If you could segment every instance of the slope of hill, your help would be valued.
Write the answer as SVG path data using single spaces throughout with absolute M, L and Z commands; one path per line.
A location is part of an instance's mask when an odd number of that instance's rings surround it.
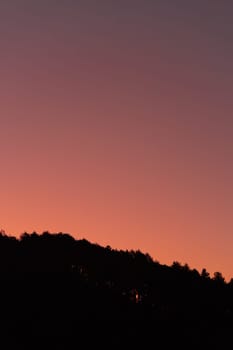
M 206 340 L 211 344 L 216 344 L 216 333 L 221 341 L 231 334 L 233 322 L 233 282 L 226 283 L 220 272 L 215 274 L 214 278 L 210 278 L 205 269 L 201 273 L 175 261 L 172 266 L 162 265 L 155 261 L 147 254 L 137 251 L 120 251 L 90 243 L 86 240 L 76 240 L 68 234 L 51 234 L 45 231 L 42 235 L 25 233 L 18 239 L 6 235 L 2 232 L 0 236 L 0 277 L 1 319 L 5 327 L 13 333 L 23 328 L 31 335 L 67 335 L 76 334 L 78 325 L 84 323 L 99 325 L 97 321 L 117 321 L 128 326 L 117 333 L 119 337 L 127 337 L 138 341 L 145 325 L 148 333 L 152 325 L 154 331 L 160 329 L 157 335 L 172 332 L 175 337 L 182 331 L 182 337 L 190 343 Z

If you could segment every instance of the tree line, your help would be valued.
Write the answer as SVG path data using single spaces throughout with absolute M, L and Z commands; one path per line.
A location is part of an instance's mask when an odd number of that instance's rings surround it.
M 224 334 L 224 340 L 232 328 L 233 322 L 233 280 L 227 283 L 221 273 L 217 271 L 212 278 L 204 267 L 200 272 L 176 261 L 171 266 L 163 265 L 153 259 L 150 255 L 139 250 L 118 250 L 91 243 L 84 239 L 77 240 L 68 234 L 61 233 L 53 234 L 46 232 L 40 234 L 34 233 L 24 233 L 18 238 L 7 235 L 1 230 L 0 235 L 0 282 L 1 318 L 6 326 L 13 332 L 17 330 L 21 324 L 26 325 L 28 332 L 33 335 L 44 334 L 69 334 L 77 331 L 77 326 L 80 322 L 117 321 L 130 325 L 137 322 L 134 329 L 128 330 L 128 336 L 134 334 L 134 340 L 142 334 L 143 324 L 149 324 L 158 329 L 165 325 L 163 329 L 173 331 L 177 335 L 178 330 L 182 329 L 184 338 L 189 342 L 207 340 L 211 343 L 216 341 L 216 334 Z M 139 332 L 132 331 L 138 328 L 138 321 L 141 326 Z

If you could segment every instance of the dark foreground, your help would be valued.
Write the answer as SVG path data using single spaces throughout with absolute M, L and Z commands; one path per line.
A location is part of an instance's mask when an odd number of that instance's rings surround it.
M 152 260 L 150 256 L 139 251 L 117 251 L 108 247 L 104 248 L 84 240 L 76 240 L 66 234 L 52 235 L 46 232 L 42 235 L 32 234 L 24 234 L 19 240 L 2 234 L 0 236 L 0 295 L 1 305 L 0 314 L 2 334 L 9 335 L 9 340 L 20 342 L 30 338 L 41 339 L 50 336 L 61 346 L 68 347 L 67 339 L 88 344 L 94 341 L 96 345 L 143 346 L 150 344 L 172 347 L 179 344 L 188 348 L 207 347 L 225 347 L 232 344 L 233 318 L 233 282 L 227 283 L 219 272 L 211 279 L 205 269 L 201 273 L 175 262 L 171 267 L 160 264 Z

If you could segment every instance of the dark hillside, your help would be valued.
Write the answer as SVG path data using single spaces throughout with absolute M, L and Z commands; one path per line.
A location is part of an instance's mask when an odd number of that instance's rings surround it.
M 90 243 L 86 240 L 76 240 L 68 234 L 51 234 L 46 232 L 41 235 L 35 233 L 29 234 L 25 233 L 18 239 L 0 233 L 0 278 L 1 318 L 4 328 L 12 333 L 23 331 L 33 336 L 46 335 L 51 335 L 61 336 L 76 335 L 78 326 L 86 324 L 99 326 L 101 322 L 116 321 L 120 329 L 114 336 L 116 343 L 120 338 L 138 342 L 155 334 L 161 337 L 165 334 L 173 334 L 173 338 L 164 335 L 164 341 L 170 342 L 180 336 L 183 340 L 196 345 L 204 341 L 211 345 L 220 342 L 227 342 L 230 335 L 233 323 L 233 288 L 232 283 L 226 283 L 220 272 L 215 274 L 214 278 L 210 278 L 204 268 L 201 274 L 196 270 L 192 270 L 187 266 L 174 262 L 172 266 L 166 266 L 154 261 L 150 256 L 139 251 L 120 251 Z M 106 336 L 111 334 L 112 330 L 107 332 Z

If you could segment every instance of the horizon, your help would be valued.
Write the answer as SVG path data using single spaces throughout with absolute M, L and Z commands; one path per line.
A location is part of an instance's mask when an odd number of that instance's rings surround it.
M 233 77 L 232 65 L 233 59 L 233 4 L 227 1 L 199 0 L 159 0 L 154 3 L 149 0 L 100 1 L 46 0 L 1 0 L 0 7 L 2 56 L 0 64 L 1 80 L 0 129 L 1 181 L 1 227 L 16 236 L 25 231 L 71 232 L 76 237 L 83 234 L 89 241 L 124 249 L 139 249 L 148 253 L 162 264 L 168 265 L 177 260 L 199 270 L 205 268 L 212 274 L 219 270 L 228 281 L 233 275 L 233 261 L 232 257 L 233 237 L 232 205 L 233 151 L 233 107 L 232 103 Z
M 210 278 L 214 278 L 214 273 L 219 272 L 220 272 L 224 279 L 226 283 L 229 283 L 233 277 L 233 275 L 231 278 L 231 276 L 227 278 L 223 275 L 221 271 L 216 271 L 212 272 L 208 271 L 204 266 L 200 269 L 199 269 L 194 266 L 189 266 L 191 265 L 187 262 L 183 262 L 178 259 L 173 260 L 170 264 L 161 262 L 155 257 L 157 256 L 152 256 L 149 252 L 140 250 L 140 247 L 132 249 L 130 247 L 126 248 L 118 247 L 113 247 L 107 244 L 107 245 L 100 244 L 99 242 L 95 241 L 90 241 L 87 237 L 83 236 L 75 236 L 71 233 L 67 232 L 51 232 L 47 230 L 46 230 L 39 232 L 36 231 L 28 232 L 25 231 L 18 235 L 11 234 L 4 231 L 6 230 L 2 229 L 1 228 L 0 233 L 0 234 L 7 235 L 5 236 L 15 238 L 18 240 L 22 238 L 24 234 L 32 235 L 33 234 L 38 234 L 36 235 L 41 236 L 44 234 L 56 235 L 60 234 L 64 235 L 68 235 L 78 241 L 81 240 L 85 240 L 89 242 L 90 244 L 97 245 L 104 248 L 110 247 L 112 249 L 110 250 L 119 251 L 129 252 L 133 251 L 134 252 L 139 251 L 143 254 L 145 255 L 147 254 L 152 258 L 153 262 L 158 263 L 161 265 L 165 266 L 172 267 L 173 263 L 177 263 L 181 265 L 182 267 L 186 265 L 187 266 L 189 267 L 190 271 L 192 270 L 196 270 L 201 276 L 202 270 L 206 270 L 207 273 L 209 273 Z

